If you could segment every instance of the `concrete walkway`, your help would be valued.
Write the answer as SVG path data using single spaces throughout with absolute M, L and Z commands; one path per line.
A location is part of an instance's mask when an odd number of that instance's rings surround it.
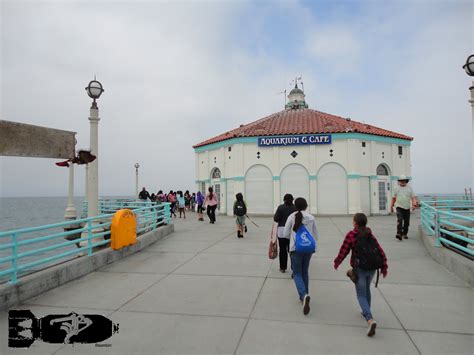
M 176 232 L 146 250 L 44 294 L 14 309 L 30 309 L 38 316 L 74 312 L 104 314 L 120 325 L 120 332 L 104 342 L 110 347 L 97 347 L 93 345 L 50 345 L 38 341 L 29 349 L 8 349 L 7 344 L 7 313 L 0 313 L 0 354 L 293 354 L 471 354 L 474 347 L 473 290 L 456 276 L 430 258 L 415 234 L 418 221 L 414 218 L 410 239 L 399 243 L 394 237 L 395 217 L 370 217 L 369 223 L 387 253 L 389 261 L 389 274 L 372 292 L 373 314 L 378 323 L 377 333 L 372 339 L 366 336 L 366 322 L 361 318 L 353 284 L 344 276 L 348 266 L 348 257 L 338 271 L 333 270 L 333 260 L 346 232 L 352 227 L 350 217 L 317 218 L 320 236 L 318 253 L 312 258 L 310 272 L 311 314 L 303 316 L 294 284 L 289 275 L 278 272 L 278 259 L 272 262 L 267 256 L 268 239 L 271 223 L 271 218 L 255 218 L 258 228 L 249 223 L 249 234 L 243 239 L 237 239 L 232 218 L 220 217 L 215 225 L 195 221 L 195 215 L 190 213 L 187 220 L 176 219 Z

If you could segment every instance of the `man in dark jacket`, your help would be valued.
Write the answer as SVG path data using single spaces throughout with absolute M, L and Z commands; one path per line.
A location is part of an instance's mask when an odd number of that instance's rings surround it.
M 283 231 L 287 220 L 290 214 L 296 211 L 296 209 L 293 203 L 293 196 L 290 194 L 286 194 L 284 197 L 284 203 L 279 206 L 276 211 L 274 217 L 274 222 L 278 223 L 277 233 L 280 251 L 279 254 L 280 272 L 285 273 L 287 268 L 287 264 L 288 256 L 289 251 L 290 239 L 283 237 Z
M 144 186 L 140 192 L 138 197 L 142 200 L 146 201 L 147 199 L 151 199 L 151 197 L 149 193 Z

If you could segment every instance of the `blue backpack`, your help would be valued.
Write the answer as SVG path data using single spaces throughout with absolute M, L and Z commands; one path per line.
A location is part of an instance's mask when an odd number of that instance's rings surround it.
M 302 224 L 297 231 L 295 235 L 295 251 L 301 253 L 314 253 L 316 250 L 316 242 L 314 238 L 305 226 Z

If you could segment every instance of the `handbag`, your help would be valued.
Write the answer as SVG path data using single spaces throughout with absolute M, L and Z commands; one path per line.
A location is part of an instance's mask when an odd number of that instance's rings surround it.
M 268 255 L 269 259 L 275 259 L 278 255 L 278 251 L 277 240 L 273 238 L 274 230 L 274 223 L 272 226 L 272 230 L 271 232 L 269 246 L 268 251 Z

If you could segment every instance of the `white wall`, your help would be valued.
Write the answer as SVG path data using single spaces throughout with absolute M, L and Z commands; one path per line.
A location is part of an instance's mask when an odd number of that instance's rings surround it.
M 362 184 L 357 175 L 364 177 L 376 176 L 376 167 L 382 163 L 388 166 L 392 176 L 406 175 L 411 177 L 410 147 L 403 144 L 403 156 L 398 156 L 398 144 L 394 144 L 356 139 L 333 139 L 333 144 L 278 147 L 258 147 L 257 143 L 240 143 L 231 145 L 231 152 L 228 151 L 228 145 L 217 149 L 196 153 L 196 181 L 208 181 L 213 168 L 217 167 L 221 170 L 222 178 L 227 179 L 238 178 L 234 181 L 233 194 L 244 191 L 244 182 L 240 181 L 252 166 L 261 164 L 269 168 L 273 176 L 278 178 L 285 167 L 295 163 L 304 166 L 308 171 L 310 176 L 317 176 L 319 169 L 326 163 L 335 162 L 343 166 L 347 174 L 357 176 L 347 180 L 349 195 L 348 201 L 349 213 L 353 213 L 367 209 L 369 200 L 372 207 L 372 213 L 377 213 L 378 197 L 377 181 L 368 179 L 373 195 L 361 197 L 361 192 L 366 193 L 368 189 L 366 179 Z M 310 209 L 311 213 L 317 213 L 317 207 L 315 202 L 317 198 L 317 178 L 310 180 Z M 273 184 L 274 208 L 280 204 L 280 180 L 274 180 Z M 225 200 L 228 198 L 224 180 L 221 187 Z M 299 154 L 294 158 L 289 154 L 294 150 Z M 366 148 L 362 147 L 362 142 L 366 142 Z M 221 201 L 223 206 L 228 205 L 225 201 Z M 331 148 L 333 156 L 329 156 Z M 256 156 L 260 151 L 260 159 Z M 230 215 L 233 211 L 227 211 Z

